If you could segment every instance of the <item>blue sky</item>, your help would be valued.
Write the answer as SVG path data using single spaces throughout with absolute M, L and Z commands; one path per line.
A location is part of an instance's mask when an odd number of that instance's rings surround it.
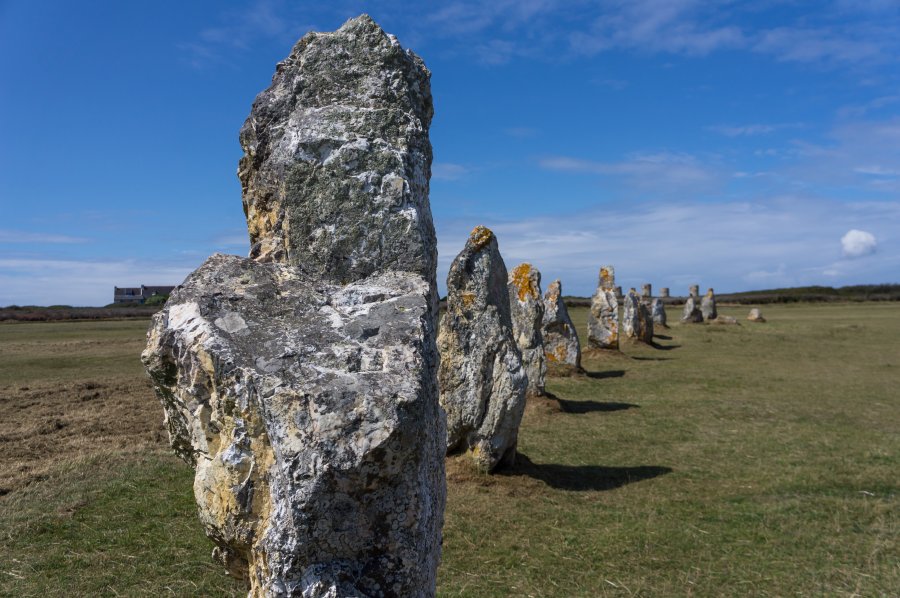
M 308 30 L 332 30 L 363 11 L 423 57 L 432 72 L 435 113 L 431 133 L 435 159 L 430 199 L 439 239 L 440 281 L 473 226 L 483 224 L 495 229 L 508 267 L 527 260 L 541 268 L 545 284 L 561 277 L 566 294 L 590 295 L 601 264 L 613 264 L 624 288 L 647 282 L 683 293 L 693 281 L 721 292 L 809 284 L 839 285 L 900 281 L 900 2 L 895 0 L 769 1 L 619 0 L 521 0 L 418 2 L 220 1 L 92 2 L 0 0 L 0 304 L 102 305 L 111 301 L 112 285 L 175 284 L 213 252 L 246 254 L 248 247 L 237 177 L 238 133 L 256 94 L 268 85 L 276 64 Z

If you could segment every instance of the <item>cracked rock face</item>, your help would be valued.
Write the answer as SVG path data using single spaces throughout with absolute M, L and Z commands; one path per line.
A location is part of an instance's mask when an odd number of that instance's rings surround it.
M 683 308 L 681 320 L 682 323 L 702 323 L 704 320 L 702 312 L 698 306 L 697 308 L 697 299 L 694 295 L 690 295 L 686 300 Z
M 514 463 L 519 425 L 524 411 L 528 380 L 516 342 L 513 336 L 507 271 L 500 255 L 496 238 L 488 228 L 479 226 L 473 230 L 463 250 L 452 263 L 447 280 L 447 309 L 441 320 L 438 343 L 441 360 L 439 372 L 440 400 L 447 415 L 447 452 L 467 452 L 477 467 L 484 471 L 491 471 L 500 466 Z
M 650 311 L 654 325 L 657 325 L 663 328 L 667 328 L 667 317 L 664 303 L 658 298 L 654 298 L 651 303 Z
M 713 289 L 709 288 L 707 292 L 701 300 L 701 313 L 706 320 L 713 320 L 717 318 L 716 301 Z
M 636 291 L 632 287 L 624 299 L 624 303 L 622 327 L 623 333 L 625 337 L 631 340 L 643 342 L 650 344 L 653 338 L 653 319 L 650 310 Z
M 520 352 L 528 380 L 527 392 L 528 396 L 542 396 L 545 392 L 545 380 L 547 368 L 542 332 L 542 323 L 544 316 L 544 306 L 540 287 L 541 276 L 539 271 L 528 263 L 524 263 L 515 267 L 509 274 L 508 290 L 513 333 Z
M 544 312 L 542 334 L 545 358 L 548 364 L 553 367 L 568 366 L 577 369 L 581 369 L 581 348 L 576 329 L 572 322 L 562 297 L 561 282 L 557 280 L 549 285 L 544 297 Z
M 429 72 L 420 59 L 365 15 L 349 21 L 336 32 L 306 34 L 278 66 L 270 87 L 258 95 L 239 136 L 244 153 L 238 168 L 253 257 L 290 264 L 339 282 L 346 282 L 387 270 L 411 271 L 428 276 L 436 269 L 436 243 L 428 199 L 432 153 L 428 131 L 433 112 Z
M 443 424 L 438 406 L 435 379 L 437 364 L 429 282 L 412 273 L 382 273 L 345 286 L 325 284 L 289 266 L 215 254 L 180 286 L 153 320 L 143 358 L 165 407 L 166 423 L 176 453 L 197 467 L 194 488 L 201 520 L 217 546 L 217 555 L 235 575 L 247 576 L 259 595 L 306 595 L 313 588 L 336 588 L 339 595 L 425 595 L 434 586 L 443 510 Z
M 600 271 L 598 288 L 592 297 L 590 311 L 588 315 L 588 343 L 590 347 L 598 349 L 619 350 L 619 334 L 618 301 L 616 294 L 615 277 L 613 266 L 603 266 Z
M 278 68 L 272 88 L 259 97 L 241 135 L 248 152 L 240 163 L 255 259 L 215 254 L 175 289 L 163 310 L 154 315 L 142 358 L 165 409 L 166 424 L 174 451 L 195 467 L 194 492 L 201 521 L 216 546 L 214 555 L 232 574 L 249 580 L 250 596 L 434 596 L 445 498 L 445 422 L 438 402 L 436 328 L 435 246 L 427 195 L 430 158 L 427 129 L 431 114 L 427 72 L 419 59 L 404 51 L 366 16 L 351 20 L 335 33 L 306 35 Z M 368 186 L 377 172 L 390 182 L 391 173 L 405 172 L 401 204 L 389 204 Z M 331 156 L 310 154 L 314 139 L 335 141 Z M 297 236 L 294 217 L 323 232 Z M 353 143 L 356 166 L 340 165 Z M 369 120 L 397 124 L 397 129 L 369 127 Z M 399 170 L 377 170 L 376 164 L 398 165 Z

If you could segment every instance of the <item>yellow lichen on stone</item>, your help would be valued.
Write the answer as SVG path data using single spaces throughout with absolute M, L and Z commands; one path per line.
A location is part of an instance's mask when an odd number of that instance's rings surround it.
M 611 288 L 612 284 L 612 280 L 611 275 L 607 267 L 602 267 L 600 271 L 601 285 L 604 288 Z
M 473 304 L 475 300 L 476 296 L 474 293 L 468 292 L 463 292 L 460 296 L 462 303 L 464 308 L 470 308 Z
M 486 227 L 479 225 L 470 232 L 470 241 L 476 249 L 480 249 L 486 246 L 495 237 L 492 231 Z
M 532 278 L 532 266 L 527 263 L 523 263 L 514 268 L 510 276 L 511 282 L 516 288 L 519 301 L 525 301 L 529 296 L 535 299 L 539 299 L 539 292 Z

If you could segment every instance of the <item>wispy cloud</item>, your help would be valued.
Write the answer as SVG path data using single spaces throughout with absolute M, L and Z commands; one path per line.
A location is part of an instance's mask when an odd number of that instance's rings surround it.
M 759 136 L 773 133 L 780 130 L 800 127 L 800 123 L 791 123 L 789 124 L 757 124 L 735 125 L 716 125 L 707 127 L 707 130 L 730 137 L 740 137 Z
M 545 283 L 560 277 L 568 294 L 589 295 L 594 289 L 600 264 L 615 264 L 619 281 L 625 288 L 647 282 L 682 292 L 694 282 L 723 291 L 822 283 L 847 284 L 894 280 L 900 257 L 900 218 L 900 201 L 858 204 L 832 201 L 812 196 L 783 196 L 770 199 L 714 205 L 700 202 L 673 202 L 620 206 L 605 205 L 581 212 L 515 220 L 487 219 L 482 222 L 438 222 L 439 242 L 439 280 L 444 280 L 451 261 L 461 249 L 472 225 L 482 223 L 496 232 L 507 267 L 528 260 L 542 271 Z M 871 232 L 879 238 L 879 259 L 855 260 L 851 268 L 843 255 L 840 240 L 848 225 Z
M 705 5 L 695 0 L 634 0 L 630 2 L 604 2 L 604 12 L 597 16 L 587 31 L 576 31 L 570 35 L 570 46 L 575 52 L 589 55 L 612 49 L 621 48 L 650 52 L 663 52 L 692 55 L 706 55 L 715 50 L 745 45 L 744 34 L 737 26 L 721 24 L 714 11 L 702 11 Z
M 16 230 L 0 229 L 0 243 L 11 244 L 77 244 L 89 242 L 91 240 L 86 238 L 73 236 Z
M 282 0 L 253 0 L 245 8 L 222 12 L 218 17 L 219 23 L 199 31 L 195 39 L 183 42 L 177 45 L 185 54 L 185 62 L 195 68 L 201 69 L 217 63 L 225 63 L 229 61 L 229 55 L 236 51 L 245 51 L 261 40 L 274 40 L 288 44 L 295 42 L 302 34 L 314 28 L 309 24 L 300 22 L 296 14 L 296 8 Z
M 650 188 L 669 193 L 683 192 L 711 186 L 722 180 L 722 175 L 715 169 L 703 163 L 695 156 L 683 153 L 660 152 L 629 155 L 625 160 L 614 162 L 602 162 L 564 156 L 552 156 L 541 159 L 539 163 L 541 168 L 554 171 L 591 174 L 626 178 L 636 188 L 646 189 Z
M 80 306 L 97 306 L 112 303 L 113 286 L 124 286 L 179 284 L 198 264 L 167 264 L 156 262 L 132 260 L 108 261 L 33 259 L 25 258 L 0 258 L 0 305 L 25 304 L 45 305 L 62 303 Z
M 469 169 L 462 165 L 453 163 L 441 162 L 435 162 L 432 166 L 432 178 L 436 180 L 447 181 L 452 181 L 460 179 L 469 173 Z

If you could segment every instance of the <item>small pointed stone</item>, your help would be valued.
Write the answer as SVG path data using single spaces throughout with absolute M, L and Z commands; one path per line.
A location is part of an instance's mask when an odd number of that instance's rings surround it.
M 447 452 L 467 452 L 479 469 L 489 472 L 502 465 L 512 465 L 515 460 L 518 432 L 524 409 L 528 379 L 513 335 L 507 273 L 494 233 L 479 225 L 471 233 L 464 248 L 451 265 L 447 281 L 447 309 L 441 320 L 438 344 L 441 360 L 439 372 L 440 400 L 447 416 Z
M 508 285 L 513 333 L 520 351 L 528 379 L 527 395 L 532 396 L 542 396 L 545 392 L 545 379 L 547 371 L 542 333 L 542 323 L 544 316 L 544 305 L 541 293 L 541 276 L 539 271 L 530 264 L 524 263 L 517 266 L 510 272 Z
M 576 328 L 573 324 L 562 296 L 561 283 L 558 279 L 549 285 L 544 297 L 544 314 L 542 331 L 546 361 L 551 369 L 559 369 L 569 367 L 579 371 L 581 367 L 581 348 Z

